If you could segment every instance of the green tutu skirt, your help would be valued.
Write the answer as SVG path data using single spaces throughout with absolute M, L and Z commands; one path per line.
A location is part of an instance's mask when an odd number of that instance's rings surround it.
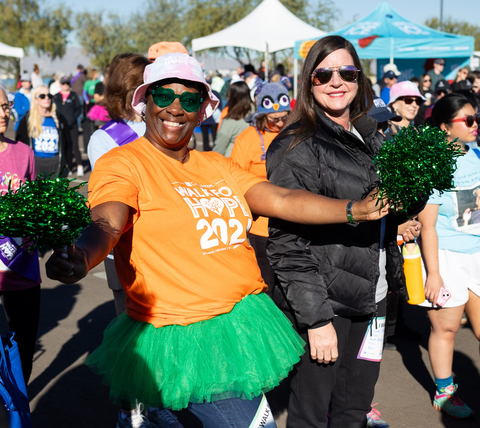
M 133 404 L 138 400 L 148 406 L 161 406 L 175 410 L 187 407 L 189 402 L 207 402 L 236 397 L 250 399 L 274 388 L 286 377 L 303 353 L 305 343 L 294 330 L 290 322 L 265 293 L 247 296 L 234 306 L 231 312 L 186 326 L 174 325 L 157 328 L 148 323 L 134 320 L 124 313 L 114 320 L 105 330 L 102 344 L 84 360 L 88 367 L 103 377 L 103 381 L 110 386 L 110 396 L 114 402 L 126 401 Z

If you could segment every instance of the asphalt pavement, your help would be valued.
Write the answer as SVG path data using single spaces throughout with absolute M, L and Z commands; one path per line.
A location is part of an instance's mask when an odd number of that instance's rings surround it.
M 115 315 L 112 293 L 107 286 L 103 264 L 96 267 L 81 281 L 74 285 L 61 284 L 46 277 L 43 268 L 48 255 L 41 261 L 42 273 L 42 299 L 40 324 L 32 376 L 28 387 L 34 428 L 112 428 L 116 426 L 118 407 L 111 403 L 107 387 L 101 383 L 101 379 L 84 366 L 83 359 L 101 343 L 103 331 Z M 454 379 L 459 385 L 459 395 L 476 411 L 477 417 L 464 421 L 454 420 L 432 408 L 431 402 L 435 389 L 426 347 L 429 333 L 429 323 L 424 309 L 405 304 L 405 324 L 423 337 L 421 343 L 398 338 L 397 350 L 385 351 L 374 401 L 376 407 L 391 427 L 428 428 L 480 428 L 480 368 L 479 345 L 468 325 L 461 328 L 457 335 L 454 360 Z M 286 406 L 288 399 L 288 386 L 286 382 L 268 395 L 279 428 L 286 427 Z M 177 414 L 186 428 L 202 428 L 200 422 L 186 410 Z M 0 333 L 8 330 L 3 311 L 0 311 Z M 75 181 L 88 181 L 88 170 L 86 176 Z M 81 190 L 87 192 L 87 185 Z

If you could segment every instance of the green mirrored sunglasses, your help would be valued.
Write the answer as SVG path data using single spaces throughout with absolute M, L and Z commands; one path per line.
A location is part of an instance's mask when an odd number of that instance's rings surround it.
M 176 98 L 178 98 L 181 106 L 185 111 L 190 113 L 198 111 L 203 103 L 204 99 L 200 93 L 194 93 L 186 91 L 179 95 L 175 94 L 174 90 L 169 88 L 165 88 L 161 86 L 151 88 L 151 93 L 153 100 L 158 107 L 164 108 L 172 104 Z

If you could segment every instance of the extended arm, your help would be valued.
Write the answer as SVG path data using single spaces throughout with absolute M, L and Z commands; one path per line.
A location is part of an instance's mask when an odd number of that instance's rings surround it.
M 300 189 L 286 189 L 267 182 L 262 182 L 249 189 L 245 196 L 250 208 L 254 213 L 262 216 L 282 219 L 293 223 L 310 224 L 326 224 L 347 223 L 346 207 L 349 200 L 330 198 Z M 355 202 L 352 207 L 353 217 L 356 222 L 377 220 L 388 214 L 389 206 L 386 200 L 377 201 L 376 191 L 374 189 L 365 199 Z
M 130 207 L 128 205 L 118 202 L 107 202 L 97 206 L 92 209 L 92 222 L 83 232 L 74 245 L 66 248 L 56 249 L 46 264 L 47 275 L 49 278 L 57 280 L 67 284 L 72 284 L 85 277 L 88 271 L 103 261 L 110 251 L 117 243 L 124 229 L 128 219 Z

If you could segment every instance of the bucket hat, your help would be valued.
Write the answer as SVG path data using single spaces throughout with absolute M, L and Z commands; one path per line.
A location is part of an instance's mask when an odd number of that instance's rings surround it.
M 417 85 L 413 82 L 409 81 L 403 81 L 393 85 L 390 90 L 390 96 L 389 105 L 396 101 L 399 97 L 411 96 L 420 97 L 424 102 L 426 99 L 420 92 Z
M 203 121 L 212 115 L 219 103 L 218 98 L 213 94 L 211 89 L 205 79 L 201 64 L 194 58 L 186 54 L 178 53 L 170 53 L 158 57 L 153 63 L 146 66 L 144 72 L 144 83 L 137 88 L 134 94 L 132 105 L 136 112 L 141 115 L 146 103 L 145 95 L 147 90 L 151 84 L 164 80 L 174 78 L 187 81 L 200 83 L 205 87 L 206 93 L 205 99 L 199 111 L 199 120 Z

